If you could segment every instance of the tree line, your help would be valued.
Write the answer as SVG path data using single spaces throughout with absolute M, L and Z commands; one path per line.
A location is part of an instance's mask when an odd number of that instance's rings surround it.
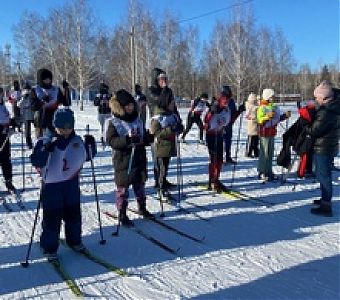
M 257 26 L 251 5 L 235 5 L 223 21 L 216 21 L 210 38 L 201 43 L 198 28 L 181 20 L 171 12 L 161 12 L 162 18 L 158 22 L 149 9 L 145 7 L 141 1 L 131 0 L 125 17 L 112 28 L 102 25 L 100 19 L 90 7 L 87 0 L 76 0 L 61 6 L 50 9 L 46 17 L 33 12 L 25 12 L 13 29 L 15 44 L 17 51 L 16 61 L 20 61 L 26 78 L 34 80 L 36 70 L 42 67 L 47 67 L 54 73 L 54 82 L 59 83 L 65 78 L 78 92 L 82 101 L 84 90 L 97 88 L 102 79 L 114 90 L 121 88 L 132 90 L 135 83 L 139 82 L 145 90 L 151 83 L 151 70 L 157 66 L 167 71 L 169 78 L 169 83 L 174 91 L 175 95 L 192 99 L 203 91 L 214 94 L 222 84 L 227 84 L 231 87 L 238 102 L 243 100 L 251 91 L 257 93 L 267 87 L 273 88 L 279 93 L 300 94 L 303 99 L 311 98 L 314 87 L 323 79 L 328 79 L 336 85 L 340 83 L 339 71 L 336 63 L 323 66 L 321 70 L 312 70 L 308 64 L 297 66 L 293 54 L 293 48 L 279 28 L 274 30 L 263 26 Z M 6 53 L 0 51 L 0 77 L 2 82 L 6 81 Z

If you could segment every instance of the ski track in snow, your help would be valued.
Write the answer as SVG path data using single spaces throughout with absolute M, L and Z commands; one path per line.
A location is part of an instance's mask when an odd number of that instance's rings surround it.
M 175 211 L 174 207 L 164 204 L 165 216 L 163 221 L 197 238 L 206 237 L 202 243 L 197 243 L 129 213 L 138 228 L 174 249 L 180 248 L 177 257 L 166 252 L 130 230 L 122 227 L 118 238 L 110 234 L 115 230 L 116 222 L 102 214 L 101 218 L 106 245 L 99 245 L 100 238 L 90 163 L 86 163 L 81 173 L 83 241 L 90 251 L 107 261 L 128 271 L 132 276 L 122 277 L 60 245 L 58 253 L 65 268 L 89 299 L 277 299 L 339 299 L 340 265 L 339 224 L 340 172 L 333 172 L 334 196 L 334 218 L 325 218 L 311 215 L 309 211 L 312 201 L 319 198 L 318 184 L 309 179 L 305 180 L 296 179 L 294 169 L 284 185 L 279 182 L 262 184 L 257 180 L 256 161 L 244 157 L 246 135 L 244 121 L 233 185 L 234 189 L 274 204 L 269 206 L 256 200 L 244 201 L 223 195 L 215 195 L 192 184 L 196 182 L 207 183 L 208 156 L 206 146 L 196 144 L 197 129 L 194 125 L 181 148 L 183 161 L 184 191 L 187 196 L 180 204 L 185 208 L 211 221 L 205 222 L 194 215 Z M 26 188 L 22 195 L 26 209 L 21 211 L 11 197 L 5 197 L 14 211 L 10 213 L 0 206 L 0 299 L 20 299 L 24 298 L 45 299 L 68 299 L 74 296 L 54 270 L 42 257 L 39 245 L 41 210 L 31 253 L 31 264 L 26 270 L 19 263 L 24 260 L 35 214 L 39 192 L 40 179 L 30 167 L 28 158 L 30 151 L 26 150 Z M 98 141 L 98 155 L 94 160 L 98 192 L 101 210 L 116 213 L 113 194 L 114 190 L 111 149 L 102 147 Z M 75 105 L 77 134 L 84 136 L 86 124 L 90 124 L 90 132 L 100 141 L 100 131 L 95 107 L 87 105 L 82 113 Z M 14 183 L 18 188 L 22 188 L 21 136 L 16 134 L 11 137 Z M 159 203 L 154 196 L 151 152 L 147 149 L 148 157 L 149 179 L 147 183 L 148 207 L 154 214 L 159 212 Z M 221 179 L 228 186 L 231 182 L 233 166 L 228 165 L 223 167 Z M 275 141 L 275 156 L 280 151 L 283 128 L 278 126 L 279 133 Z M 176 182 L 176 159 L 172 159 L 169 174 L 170 181 Z M 239 121 L 235 121 L 232 153 L 235 153 Z M 130 207 L 136 207 L 136 203 L 130 190 Z M 274 171 L 279 175 L 282 169 L 274 163 Z M 185 122 L 186 110 L 181 109 L 182 116 Z M 335 161 L 336 166 L 340 165 L 339 155 Z M 185 200 L 203 207 L 193 206 Z

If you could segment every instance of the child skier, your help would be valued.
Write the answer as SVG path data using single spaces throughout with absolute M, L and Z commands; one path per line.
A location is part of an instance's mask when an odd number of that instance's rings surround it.
M 10 114 L 10 121 L 11 127 L 15 130 L 17 127 L 19 132 L 21 131 L 20 124 L 21 123 L 20 116 L 20 110 L 18 106 L 18 101 L 20 100 L 21 96 L 21 92 L 20 85 L 18 80 L 14 80 L 12 89 L 9 91 L 8 96 L 8 101 L 6 102 L 7 108 Z
M 201 96 L 191 101 L 191 105 L 187 118 L 187 124 L 186 128 L 183 133 L 181 138 L 183 143 L 184 141 L 185 143 L 185 137 L 186 135 L 190 130 L 194 122 L 195 123 L 196 123 L 199 128 L 199 143 L 203 144 L 204 143 L 203 138 L 203 125 L 201 117 L 204 112 L 209 108 L 208 99 L 208 94 L 206 93 L 202 93 Z
M 138 204 L 138 212 L 145 218 L 151 218 L 152 215 L 146 208 L 145 184 L 147 177 L 147 163 L 145 146 L 150 144 L 151 140 L 151 136 L 145 131 L 144 125 L 140 117 L 138 117 L 138 105 L 131 94 L 125 90 L 123 89 L 117 91 L 115 96 L 110 99 L 110 106 L 113 116 L 106 121 L 106 143 L 112 147 L 113 159 L 113 165 L 115 173 L 114 177 L 116 186 L 115 197 L 116 195 L 116 205 L 119 212 L 119 218 L 122 225 L 129 227 L 134 225 L 128 217 L 126 213 L 129 195 L 128 190 L 131 184 Z
M 60 228 L 62 219 L 65 224 L 65 233 L 66 243 L 76 251 L 83 251 L 84 247 L 81 240 L 81 212 L 80 203 L 79 172 L 87 157 L 87 150 L 94 145 L 84 144 L 80 136 L 77 135 L 74 130 L 74 117 L 73 113 L 70 109 L 62 108 L 55 112 L 53 120 L 53 126 L 55 127 L 56 133 L 52 140 L 45 137 L 39 139 L 34 148 L 31 157 L 31 162 L 33 166 L 37 168 L 42 177 L 42 185 L 40 197 L 43 209 L 42 232 L 40 239 L 40 245 L 46 257 L 50 260 L 54 260 L 58 259 L 57 252 L 59 242 Z
M 219 179 L 220 173 L 223 162 L 223 136 L 225 127 L 231 122 L 231 114 L 227 104 L 228 104 L 227 97 L 221 94 L 219 98 L 213 103 L 209 111 L 205 117 L 206 140 L 209 154 L 209 177 L 208 188 L 220 192 L 225 188 Z
M 101 128 L 101 143 L 104 144 L 104 129 L 105 121 L 110 118 L 111 118 L 111 110 L 109 105 L 109 101 L 111 96 L 109 93 L 109 86 L 107 85 L 103 82 L 101 82 L 99 89 L 99 94 L 97 94 L 95 99 L 94 101 L 94 105 L 98 107 L 98 120 L 100 124 Z
M 26 82 L 22 91 L 22 95 L 20 100 L 18 103 L 19 106 L 21 111 L 22 121 L 24 124 L 24 128 L 26 140 L 26 143 L 29 149 L 32 149 L 33 147 L 31 133 L 31 126 L 33 122 L 34 118 L 34 114 L 32 110 L 31 97 L 30 98 L 31 90 L 31 85 L 27 82 Z
M 36 134 L 37 138 L 44 136 L 48 137 L 52 137 L 54 133 L 54 129 L 52 123 L 54 113 L 60 104 L 67 105 L 65 96 L 65 92 L 63 93 L 60 88 L 52 84 L 53 76 L 52 72 L 47 69 L 39 69 L 37 72 L 37 86 L 33 87 L 31 91 L 31 97 L 32 109 L 34 112 L 34 125 L 36 129 Z
M 167 176 L 170 158 L 177 156 L 176 141 L 177 137 L 183 130 L 183 126 L 177 110 L 176 104 L 174 98 L 170 95 L 162 94 L 158 100 L 158 104 L 154 109 L 155 114 L 152 118 L 150 132 L 155 135 L 154 148 L 154 155 L 156 160 L 157 178 L 158 193 L 161 200 L 164 201 L 171 201 L 171 196 L 168 190 L 171 187 L 166 177 Z
M 257 124 L 256 113 L 258 105 L 257 104 L 257 98 L 256 94 L 252 93 L 250 93 L 247 100 L 246 105 L 246 111 L 245 116 L 247 120 L 247 131 L 248 137 L 247 144 L 246 157 L 252 157 L 257 158 L 259 154 L 258 143 L 259 140 L 257 128 Z
M 4 103 L 4 91 L 0 86 L 0 162 L 2 170 L 2 173 L 4 177 L 7 190 L 11 193 L 16 193 L 16 189 L 12 182 L 12 166 L 11 159 L 10 132 L 9 128 L 10 124 L 10 115 Z

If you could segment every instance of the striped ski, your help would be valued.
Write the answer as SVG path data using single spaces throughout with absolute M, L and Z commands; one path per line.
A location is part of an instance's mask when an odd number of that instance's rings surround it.
M 127 276 L 130 274 L 129 273 L 122 269 L 110 263 L 95 255 L 87 249 L 82 251 L 76 251 L 71 248 L 73 251 L 82 256 L 100 265 L 108 270 L 113 272 L 121 276 Z M 64 246 L 68 247 L 68 246 L 65 241 L 66 240 L 61 239 L 60 241 Z
M 217 194 L 226 195 L 230 197 L 245 201 L 248 201 L 260 204 L 264 204 L 266 206 L 271 206 L 275 205 L 275 203 L 261 199 L 261 198 L 254 197 L 245 193 L 242 192 L 229 189 L 227 187 L 220 193 Z M 203 183 L 196 182 L 192 182 L 201 189 L 208 190 L 208 185 Z
M 61 261 L 57 259 L 55 260 L 48 260 L 47 262 L 52 265 L 54 269 L 58 274 L 61 278 L 66 284 L 73 294 L 77 297 L 84 297 L 84 295 L 75 281 L 65 270 L 60 262 Z
M 174 232 L 181 236 L 185 237 L 196 242 L 201 243 L 203 242 L 204 238 L 202 238 L 200 239 L 186 233 L 181 231 L 178 229 L 172 226 L 171 226 L 155 217 L 153 218 L 146 218 L 145 220 L 151 221 L 169 230 L 170 231 Z M 134 210 L 135 209 L 128 208 L 128 210 L 134 213 L 139 215 L 138 211 Z
M 140 229 L 134 226 L 130 227 L 125 227 L 135 232 L 141 236 L 159 247 L 164 250 L 174 255 L 178 255 L 178 252 L 180 249 L 181 248 L 175 249 L 169 247 L 165 244 L 156 239 L 150 235 L 144 232 Z M 111 214 L 110 212 L 104 211 L 103 213 L 108 217 L 112 219 L 118 220 L 118 216 Z

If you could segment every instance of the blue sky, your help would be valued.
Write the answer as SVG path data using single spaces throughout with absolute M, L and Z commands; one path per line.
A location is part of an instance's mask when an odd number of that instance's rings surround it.
M 340 0 L 253 0 L 251 4 L 253 8 L 257 26 L 264 25 L 270 28 L 281 28 L 294 50 L 294 56 L 299 64 L 308 63 L 314 68 L 326 63 L 334 63 L 340 52 L 339 31 Z M 232 0 L 142 0 L 143 5 L 149 8 L 157 21 L 162 17 L 161 12 L 167 9 L 175 13 L 180 19 L 184 19 L 197 16 L 212 11 L 227 7 L 235 2 Z M 48 13 L 49 8 L 61 5 L 70 0 L 50 0 L 46 1 L 34 0 L 17 0 L 15 1 L 1 1 L 0 18 L 0 46 L 3 47 L 6 42 L 12 43 L 12 34 L 11 27 L 20 20 L 20 15 L 26 10 L 34 11 L 44 16 Z M 89 0 L 89 3 L 95 14 L 105 25 L 112 27 L 126 15 L 129 0 Z M 216 21 L 228 18 L 230 11 L 225 10 L 218 13 L 183 23 L 183 27 L 188 23 L 198 25 L 201 39 L 208 39 Z

